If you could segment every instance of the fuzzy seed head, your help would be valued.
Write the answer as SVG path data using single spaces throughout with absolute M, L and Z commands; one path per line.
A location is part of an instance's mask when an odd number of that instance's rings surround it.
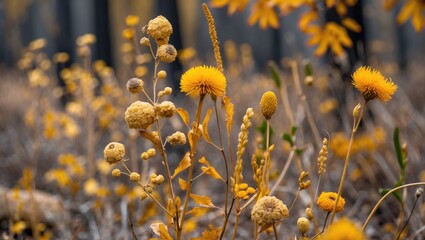
M 176 107 L 175 106 L 172 102 L 168 101 L 164 101 L 159 104 L 156 104 L 155 106 L 155 110 L 158 116 L 161 117 L 169 118 L 173 116 L 176 111 Z
M 134 94 L 142 92 L 144 84 L 143 80 L 142 80 L 138 78 L 130 78 L 132 79 L 128 80 L 126 85 L 127 89 L 130 93 Z
M 146 102 L 139 101 L 135 101 L 137 102 L 132 103 L 127 109 L 125 113 L 125 120 L 129 128 L 133 129 L 137 129 L 141 128 L 145 129 L 151 125 L 156 120 L 154 107 L 150 104 Z
M 260 108 L 263 115 L 267 120 L 271 119 L 272 116 L 275 112 L 277 108 L 277 98 L 273 91 L 267 91 L 269 92 L 264 93 L 260 101 Z
M 172 25 L 170 23 L 166 18 L 162 16 L 159 16 L 149 21 L 148 25 L 146 30 L 148 35 L 152 37 L 157 43 L 159 45 L 167 44 L 171 35 L 173 31 Z
M 104 152 L 104 157 L 106 161 L 110 164 L 112 164 L 118 162 L 123 159 L 123 158 L 125 154 L 125 148 L 123 144 L 116 142 L 111 142 L 105 147 Z
M 279 199 L 273 196 L 265 196 L 257 201 L 253 208 L 251 212 L 251 219 L 259 225 L 262 226 L 270 224 L 274 224 L 284 220 L 289 216 L 289 212 L 287 206 Z
M 165 45 L 161 45 L 157 50 L 157 57 L 158 57 L 160 61 L 168 63 L 174 62 L 177 56 L 177 51 L 173 45 L 169 44 L 163 44 Z
M 172 146 L 178 145 L 178 144 L 182 145 L 186 144 L 186 138 L 185 134 L 179 131 L 176 132 L 168 137 L 167 140 Z

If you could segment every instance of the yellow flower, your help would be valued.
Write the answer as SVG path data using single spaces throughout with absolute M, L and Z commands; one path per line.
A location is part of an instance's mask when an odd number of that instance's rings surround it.
M 339 56 L 343 54 L 344 50 L 343 46 L 346 47 L 352 47 L 352 42 L 348 35 L 346 29 L 340 25 L 334 22 L 327 22 L 323 27 L 315 26 L 306 27 L 305 32 L 313 37 L 308 40 L 307 44 L 310 46 L 318 44 L 318 46 L 315 52 L 315 56 L 321 56 L 330 48 L 332 52 Z
M 260 101 L 260 108 L 263 115 L 267 120 L 271 119 L 272 116 L 275 112 L 277 108 L 277 98 L 273 91 L 268 91 L 264 93 Z
M 186 93 L 188 95 L 194 97 L 202 95 L 210 94 L 219 97 L 225 95 L 226 85 L 226 79 L 224 75 L 217 68 L 209 66 L 198 66 L 190 69 L 183 74 L 180 81 L 181 91 Z
M 251 219 L 259 225 L 262 226 L 275 224 L 288 218 L 289 212 L 287 206 L 279 199 L 273 196 L 265 196 L 258 200 L 254 206 L 251 212 Z
M 253 25 L 257 22 L 259 22 L 259 25 L 261 29 L 265 29 L 269 26 L 273 27 L 274 28 L 278 28 L 279 26 L 278 16 L 274 9 L 274 3 L 268 0 L 260 0 L 252 7 L 252 11 L 250 16 L 248 20 L 248 25 Z
M 353 222 L 346 218 L 342 218 L 332 224 L 325 233 L 324 235 L 324 239 L 327 240 L 362 240 L 366 239 L 362 232 Z
M 397 86 L 391 80 L 386 78 L 377 70 L 367 67 L 363 66 L 358 69 L 354 72 L 352 76 L 353 80 L 352 84 L 360 91 L 363 97 L 367 101 L 377 98 L 380 100 L 385 102 L 391 100 L 392 96 L 397 90 Z
M 318 206 L 323 210 L 328 212 L 332 212 L 335 204 L 336 199 L 338 194 L 334 192 L 322 192 L 319 197 L 317 201 Z M 340 196 L 338 203 L 336 207 L 335 212 L 339 212 L 343 210 L 345 205 L 345 199 Z
M 212 0 L 211 2 L 211 6 L 215 8 L 219 8 L 228 5 L 228 14 L 231 15 L 235 12 L 237 11 L 240 12 L 244 10 L 248 4 L 249 2 L 249 0 Z
M 412 23 L 416 32 L 418 32 L 422 30 L 425 26 L 425 18 L 423 14 L 422 14 L 425 9 L 425 2 L 422 0 L 408 0 L 410 1 L 406 1 L 397 17 L 397 22 L 398 24 L 402 24 L 406 22 L 410 18 L 412 19 Z

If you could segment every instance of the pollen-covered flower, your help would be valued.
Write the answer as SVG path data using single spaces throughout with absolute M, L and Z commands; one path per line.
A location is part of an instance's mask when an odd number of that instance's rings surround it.
M 155 110 L 153 106 L 149 103 L 140 101 L 135 101 L 137 102 L 132 103 L 127 109 L 125 113 L 125 121 L 126 121 L 129 128 L 133 128 L 135 129 L 142 128 L 146 129 L 149 126 L 155 121 Z
M 169 44 L 163 44 L 165 45 L 161 45 L 157 50 L 157 55 L 160 61 L 169 63 L 174 62 L 177 56 L 177 51 L 173 45 Z
M 279 199 L 273 196 L 265 196 L 257 201 L 253 208 L 251 212 L 251 219 L 259 225 L 262 226 L 277 223 L 284 220 L 289 216 L 289 212 L 286 205 Z
M 176 111 L 176 107 L 175 106 L 172 102 L 168 101 L 164 101 L 159 104 L 156 104 L 155 106 L 155 110 L 158 116 L 163 117 L 164 117 L 168 118 L 173 116 Z
M 144 84 L 143 80 L 142 80 L 138 78 L 130 78 L 132 79 L 128 80 L 126 85 L 127 89 L 130 93 L 135 94 L 141 92 L 143 89 Z
M 177 145 L 178 144 L 182 145 L 186 144 L 186 138 L 185 134 L 179 131 L 178 131 L 167 137 L 167 141 L 173 146 Z
M 184 92 L 188 95 L 194 97 L 202 95 L 210 94 L 219 97 L 225 95 L 226 85 L 226 79 L 222 72 L 220 72 L 217 68 L 209 66 L 198 66 L 190 69 L 183 74 L 181 78 L 180 83 L 181 91 Z
M 334 192 L 322 192 L 318 198 L 317 203 L 319 207 L 323 210 L 328 212 L 332 212 L 334 208 L 335 202 L 337 198 L 338 194 Z M 345 205 L 345 199 L 340 196 L 336 207 L 335 212 L 339 212 L 343 210 Z
M 376 98 L 384 102 L 391 100 L 392 96 L 397 90 L 397 85 L 393 83 L 390 79 L 385 78 L 379 71 L 371 68 L 363 66 L 358 69 L 354 72 L 352 76 L 353 80 L 352 83 L 361 93 L 363 97 L 366 101 L 372 100 Z
M 154 38 L 158 45 L 162 45 L 168 43 L 169 38 L 173 31 L 172 25 L 170 23 L 166 18 L 161 15 L 149 21 L 149 22 L 147 26 L 147 33 L 153 38 Z
M 116 142 L 111 142 L 105 147 L 104 152 L 104 157 L 107 162 L 111 164 L 115 163 L 123 159 L 123 158 L 125 154 L 125 148 L 123 144 Z
M 328 229 L 324 234 L 324 239 L 327 240 L 362 240 L 366 239 L 362 232 L 353 222 L 346 218 L 342 218 L 330 225 Z
M 273 91 L 269 91 L 265 93 L 264 93 L 260 101 L 260 105 L 261 111 L 263 115 L 267 120 L 271 119 L 272 116 L 275 112 L 277 108 L 277 100 L 276 96 Z

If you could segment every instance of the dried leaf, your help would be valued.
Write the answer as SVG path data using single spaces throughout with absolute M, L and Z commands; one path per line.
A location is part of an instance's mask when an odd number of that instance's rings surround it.
M 187 212 L 187 214 L 191 214 L 195 217 L 200 217 L 205 215 L 209 210 L 209 208 L 199 207 L 194 207 L 194 208 Z
M 140 133 L 140 135 L 144 138 L 150 141 L 158 151 L 162 152 L 162 146 L 158 138 L 150 133 L 150 132 L 143 130 L 138 132 Z
M 181 178 L 179 178 L 178 183 L 179 181 L 180 188 L 184 191 L 186 191 L 188 188 L 188 182 Z
M 169 233 L 168 234 L 168 229 L 166 225 L 163 223 L 161 222 L 151 223 L 150 227 L 156 235 L 161 236 L 159 237 L 163 240 L 173 240 L 173 239 Z
M 201 169 L 203 173 L 213 177 L 214 178 L 222 180 L 224 183 L 225 181 L 216 170 L 214 167 L 210 166 L 208 167 L 202 166 Z
M 173 179 L 175 176 L 187 168 L 191 165 L 190 156 L 189 152 L 188 154 L 187 152 L 184 157 L 180 162 L 177 168 L 175 169 L 173 174 L 171 178 Z
M 208 125 L 212 111 L 211 107 L 207 112 L 202 124 L 202 133 L 205 140 L 209 143 L 211 143 L 211 141 L 208 131 Z
M 343 25 L 348 29 L 354 32 L 361 32 L 362 28 L 361 27 L 354 19 L 350 18 L 346 17 L 348 18 L 343 19 L 342 21 L 342 25 Z
M 215 240 L 219 239 L 221 231 L 221 228 L 216 228 L 210 225 L 209 228 L 209 230 L 207 229 L 203 232 L 201 237 L 197 238 L 192 238 L 192 240 Z
M 190 196 L 195 202 L 196 203 L 202 206 L 209 207 L 215 207 L 211 200 L 208 196 L 203 196 L 190 193 Z
M 196 151 L 197 142 L 199 141 L 200 137 L 200 135 L 199 135 L 193 131 L 191 129 L 188 133 L 188 140 L 190 145 L 191 151 L 191 153 L 195 153 Z
M 234 107 L 233 103 L 232 103 L 230 98 L 226 96 L 222 97 L 222 107 L 224 107 L 226 114 L 226 125 L 228 134 L 230 135 L 233 123 Z
M 186 125 L 189 126 L 189 115 L 187 111 L 185 109 L 181 108 L 177 108 L 176 110 L 177 112 L 180 116 Z

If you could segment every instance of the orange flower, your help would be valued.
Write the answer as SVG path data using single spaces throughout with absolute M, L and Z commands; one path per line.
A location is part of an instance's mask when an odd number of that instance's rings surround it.
M 248 20 L 248 25 L 253 25 L 258 22 L 261 29 L 265 29 L 269 26 L 273 27 L 274 28 L 278 28 L 279 26 L 278 16 L 275 10 L 274 9 L 275 4 L 272 2 L 268 0 L 258 0 L 260 1 L 256 2 L 252 9 L 251 14 Z
M 378 70 L 373 69 L 369 67 L 365 67 L 363 66 L 358 69 L 354 72 L 352 76 L 353 80 L 352 84 L 360 91 L 363 97 L 367 101 L 372 100 L 376 98 L 384 102 L 391 100 L 392 96 L 397 90 L 397 85 L 393 83 L 390 79 L 385 78 Z
M 328 212 L 332 212 L 334 208 L 335 202 L 337 198 L 338 194 L 334 192 L 322 192 L 318 198 L 317 203 L 319 207 L 323 210 Z M 340 196 L 338 203 L 336 207 L 335 212 L 339 212 L 343 210 L 345 205 L 345 199 Z

